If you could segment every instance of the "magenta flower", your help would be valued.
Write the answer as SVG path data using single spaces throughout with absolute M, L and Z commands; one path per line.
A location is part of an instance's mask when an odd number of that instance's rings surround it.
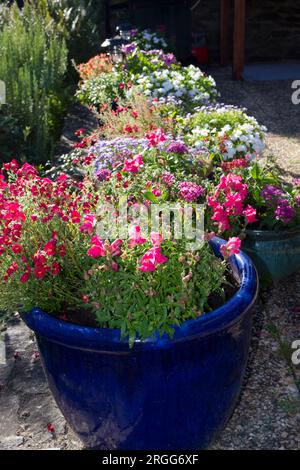
M 170 187 L 174 184 L 175 180 L 175 176 L 168 172 L 166 172 L 162 174 L 162 178 L 161 178 L 163 183 L 168 187 Z
M 128 159 L 124 161 L 124 166 L 123 171 L 125 171 L 131 173 L 138 173 L 140 168 L 143 164 L 143 160 L 141 155 L 137 155 L 132 159 Z
M 243 212 L 244 217 L 245 215 L 246 221 L 249 224 L 253 223 L 257 221 L 256 214 L 257 213 L 255 208 L 254 208 L 250 205 L 249 204 Z
M 120 256 L 122 253 L 121 248 L 120 248 L 123 243 L 124 242 L 120 239 L 117 239 L 110 245 L 109 250 L 112 256 Z
M 202 195 L 204 194 L 204 188 L 192 182 L 180 182 L 179 185 L 180 190 L 179 195 L 181 198 L 189 202 L 192 202 L 196 200 Z
M 227 211 L 219 204 L 216 204 L 218 205 L 214 207 L 214 213 L 211 219 L 216 222 L 214 223 L 219 226 L 219 230 L 222 232 L 230 229 L 230 228 Z
M 106 252 L 103 241 L 96 235 L 92 237 L 91 240 L 92 245 L 87 252 L 89 256 L 93 258 L 104 257 L 106 254 Z
M 128 246 L 131 248 L 135 247 L 136 245 L 143 244 L 146 242 L 146 238 L 142 237 L 141 232 L 141 230 L 139 226 L 134 226 L 129 228 L 129 239 Z
M 158 145 L 160 142 L 164 142 L 166 139 L 163 129 L 159 129 L 151 133 L 146 134 L 146 137 L 149 145 L 154 147 Z
M 221 254 L 223 255 L 224 259 L 226 259 L 234 254 L 238 254 L 240 250 L 241 242 L 241 240 L 237 237 L 231 237 L 233 238 L 229 238 L 228 242 L 220 248 Z
M 92 214 L 86 214 L 84 217 L 84 222 L 80 227 L 80 231 L 82 232 L 86 232 L 90 234 L 92 233 L 94 228 L 96 224 L 96 217 Z
M 145 272 L 150 271 L 154 271 L 160 263 L 161 264 L 162 264 L 168 261 L 168 258 L 164 256 L 161 252 L 161 248 L 159 247 L 153 247 L 144 254 L 140 261 L 140 266 L 138 269 Z
M 225 208 L 226 206 L 230 212 L 231 215 L 239 215 L 243 213 L 243 198 L 241 194 L 237 193 L 228 193 L 226 196 L 226 200 L 224 204 Z

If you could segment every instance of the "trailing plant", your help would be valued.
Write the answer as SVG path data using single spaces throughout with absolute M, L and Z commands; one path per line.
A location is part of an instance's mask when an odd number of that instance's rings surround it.
M 185 319 L 196 318 L 209 310 L 208 298 L 212 292 L 222 292 L 226 263 L 216 258 L 206 242 L 196 251 L 187 250 L 185 239 L 177 240 L 172 237 L 163 237 L 160 233 L 153 231 L 149 235 L 129 218 L 129 230 L 120 237 L 112 238 L 109 230 L 106 237 L 100 236 L 98 231 L 103 209 L 107 200 L 103 200 L 93 181 L 88 178 L 79 183 L 61 174 L 56 181 L 40 177 L 34 167 L 26 163 L 19 169 L 16 161 L 3 165 L 0 181 L 1 192 L 0 205 L 0 282 L 1 288 L 0 309 L 12 311 L 22 308 L 26 311 L 37 306 L 46 312 L 69 321 L 76 319 L 76 312 L 85 311 L 85 318 L 92 316 L 99 326 L 120 329 L 122 336 L 128 336 L 131 344 L 137 336 L 143 340 L 157 333 L 172 335 L 174 325 L 180 325 Z M 226 257 L 239 250 L 234 239 L 225 246 Z M 129 160 L 120 173 L 125 180 L 130 175 L 132 166 Z M 111 190 L 118 194 L 118 188 L 112 183 Z

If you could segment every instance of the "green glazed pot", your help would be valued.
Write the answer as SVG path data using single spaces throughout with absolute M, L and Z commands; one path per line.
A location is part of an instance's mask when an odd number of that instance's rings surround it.
M 289 276 L 300 268 L 300 225 L 292 229 L 283 231 L 270 231 L 246 230 L 246 237 L 242 244 L 242 250 L 247 253 L 254 263 L 261 279 L 277 281 Z

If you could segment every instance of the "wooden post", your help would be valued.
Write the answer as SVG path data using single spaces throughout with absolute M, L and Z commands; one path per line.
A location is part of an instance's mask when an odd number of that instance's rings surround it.
M 230 8 L 231 0 L 221 0 L 220 11 L 220 62 L 222 66 L 228 65 L 229 61 L 229 53 L 231 42 L 232 37 L 230 34 Z
M 234 33 L 233 56 L 233 78 L 236 80 L 242 80 L 243 76 L 244 65 L 245 59 L 245 38 L 246 16 L 246 0 L 235 0 L 234 7 Z

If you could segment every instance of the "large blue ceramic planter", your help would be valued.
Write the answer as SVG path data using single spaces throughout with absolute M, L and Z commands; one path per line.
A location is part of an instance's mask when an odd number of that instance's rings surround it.
M 121 340 L 118 330 L 83 327 L 57 320 L 35 308 L 24 316 L 25 323 L 36 333 L 43 364 L 50 388 L 59 407 L 70 425 L 87 447 L 104 449 L 155 450 L 194 450 L 207 447 L 213 438 L 222 430 L 233 410 L 240 391 L 248 354 L 252 320 L 251 309 L 257 296 L 257 275 L 252 263 L 246 255 L 242 253 L 231 258 L 232 267 L 241 282 L 240 289 L 224 306 L 205 316 L 187 321 L 180 327 L 176 327 L 172 341 L 167 336 L 144 342 L 137 341 L 131 350 L 126 340 Z M 216 238 L 211 242 L 216 255 L 220 255 L 219 248 L 223 241 Z
M 292 274 L 300 268 L 300 227 L 289 230 L 276 232 L 274 231 L 266 231 L 250 230 L 246 232 L 246 238 L 243 242 L 243 250 L 247 253 L 254 263 L 257 269 L 259 274 L 262 279 L 269 279 L 274 281 L 278 281 Z

